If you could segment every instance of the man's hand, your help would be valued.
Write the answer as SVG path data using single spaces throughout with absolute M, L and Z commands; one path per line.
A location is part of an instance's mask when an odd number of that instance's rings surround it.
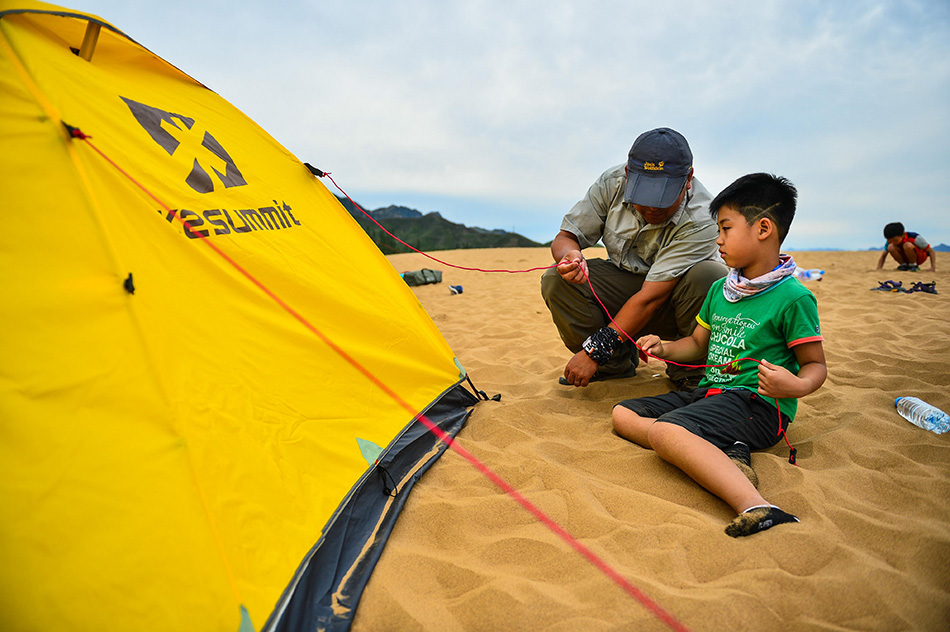
M 588 268 L 587 263 L 580 250 L 573 250 L 566 253 L 559 261 L 556 270 L 563 280 L 572 283 L 579 284 L 586 283 L 588 272 Z
M 567 381 L 574 386 L 579 387 L 586 387 L 598 368 L 598 364 L 589 357 L 586 352 L 582 350 L 574 355 L 565 367 L 564 376 Z

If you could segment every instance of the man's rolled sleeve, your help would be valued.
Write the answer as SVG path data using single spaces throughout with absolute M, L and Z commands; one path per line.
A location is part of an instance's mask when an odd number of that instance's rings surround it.
M 622 181 L 624 176 L 623 164 L 603 173 L 591 186 L 583 199 L 577 202 L 563 218 L 560 229 L 572 233 L 577 237 L 579 245 L 582 249 L 595 246 L 602 238 L 607 216 L 612 207 L 618 203 L 617 194 L 622 188 Z

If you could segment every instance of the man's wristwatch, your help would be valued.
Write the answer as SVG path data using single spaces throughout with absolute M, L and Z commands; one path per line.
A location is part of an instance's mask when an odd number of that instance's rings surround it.
M 621 341 L 617 331 L 609 327 L 603 327 L 589 337 L 582 343 L 582 347 L 589 357 L 599 365 L 605 364 L 609 360 L 616 348 L 620 346 Z
M 596 358 L 598 349 L 596 344 L 593 340 L 593 335 L 583 341 L 582 346 L 583 350 L 587 353 L 589 357 L 599 364 L 604 363 Z

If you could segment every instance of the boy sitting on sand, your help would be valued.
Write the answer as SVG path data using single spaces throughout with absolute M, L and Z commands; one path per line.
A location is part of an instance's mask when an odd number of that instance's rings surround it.
M 925 238 L 915 232 L 906 231 L 901 222 L 888 223 L 884 228 L 883 233 L 887 243 L 880 257 L 876 269 L 881 270 L 889 253 L 898 263 L 898 270 L 905 271 L 917 271 L 922 264 L 929 258 L 931 262 L 931 271 L 935 271 L 935 255 L 934 251 Z
M 827 377 L 816 299 L 794 276 L 796 265 L 791 257 L 780 253 L 780 245 L 787 234 L 795 212 L 797 191 L 787 179 L 763 173 L 744 175 L 720 193 L 710 205 L 710 214 L 719 221 L 718 250 L 731 269 L 727 277 L 713 284 L 697 317 L 698 323 L 691 336 L 665 343 L 652 334 L 639 339 L 637 345 L 648 353 L 675 363 L 688 363 L 708 355 L 709 367 L 697 390 L 622 401 L 613 408 L 613 427 L 620 436 L 652 450 L 730 505 L 739 514 L 724 530 L 732 537 L 744 536 L 799 519 L 766 502 L 757 490 L 758 481 L 751 467 L 750 450 L 764 449 L 776 444 L 796 413 L 797 399 L 817 390 Z M 775 401 L 781 409 L 781 430 Z

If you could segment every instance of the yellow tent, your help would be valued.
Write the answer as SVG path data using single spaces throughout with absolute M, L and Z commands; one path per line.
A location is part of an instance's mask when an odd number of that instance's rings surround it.
M 347 629 L 364 584 L 410 486 L 445 448 L 409 411 L 421 412 L 452 435 L 463 425 L 476 398 L 461 386 L 465 371 L 410 290 L 346 211 L 301 162 L 228 102 L 97 17 L 38 2 L 0 0 L 0 192 L 4 208 L 0 240 L 0 630 L 174 630 Z

